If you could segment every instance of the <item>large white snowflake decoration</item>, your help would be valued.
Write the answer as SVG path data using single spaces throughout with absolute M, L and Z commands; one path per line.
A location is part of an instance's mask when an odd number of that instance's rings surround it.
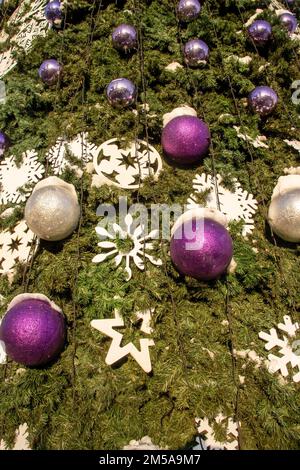
M 49 24 L 44 15 L 44 9 L 47 3 L 47 0 L 24 0 L 12 15 L 7 24 L 10 29 L 16 31 L 16 34 L 10 38 L 9 48 L 0 54 L 0 78 L 7 74 L 17 63 L 13 55 L 17 48 L 21 48 L 27 53 L 30 49 L 34 39 L 40 36 L 45 36 L 47 31 L 49 28 Z M 2 32 L 0 36 L 0 42 L 4 42 L 8 39 L 8 35 L 6 33 Z
M 145 178 L 150 176 L 157 177 L 162 169 L 162 161 L 160 156 L 154 147 L 141 140 L 137 140 L 137 142 L 133 142 L 126 148 L 122 148 L 122 140 L 114 138 L 103 143 L 98 149 L 97 153 L 94 157 L 93 161 L 95 170 L 97 174 L 94 180 L 94 185 L 107 184 L 112 184 L 125 189 L 137 189 Z
M 214 422 L 222 426 L 226 432 L 227 441 L 223 442 L 217 441 L 215 437 L 215 432 L 213 428 L 214 427 L 209 424 L 209 420 L 207 418 L 201 419 L 196 419 L 197 430 L 201 437 L 203 437 L 202 442 L 205 444 L 206 450 L 238 450 L 238 424 L 234 422 L 232 418 L 228 418 L 223 415 L 220 412 L 214 420 Z
M 253 195 L 243 190 L 239 182 L 234 178 L 234 192 L 230 191 L 222 186 L 222 178 L 219 174 L 216 176 L 217 184 L 213 176 L 204 173 L 196 176 L 193 181 L 193 187 L 195 191 L 189 198 L 187 202 L 187 208 L 192 209 L 200 206 L 197 201 L 197 194 L 209 191 L 206 198 L 206 207 L 211 208 L 218 209 L 216 190 L 217 185 L 218 194 L 220 205 L 220 210 L 230 221 L 237 220 L 243 220 L 244 224 L 243 229 L 243 235 L 245 236 L 252 232 L 254 228 L 254 223 L 253 216 L 257 209 L 257 202 L 254 198 Z
M 115 317 L 111 319 L 92 320 L 91 326 L 112 339 L 110 347 L 105 360 L 106 364 L 111 365 L 117 363 L 126 356 L 131 355 L 146 373 L 149 373 L 152 369 L 149 347 L 154 346 L 154 342 L 152 339 L 144 338 L 140 339 L 140 350 L 131 342 L 121 347 L 123 337 L 122 333 L 118 332 L 114 328 L 124 327 L 124 322 L 118 310 L 115 310 Z M 152 334 L 152 328 L 150 327 L 151 317 L 154 309 L 143 312 L 138 312 L 134 315 L 142 321 L 140 329 L 144 334 Z
M 6 350 L 4 342 L 0 340 L 0 364 L 5 364 L 7 359 Z M 0 320 L 0 324 L 1 326 L 2 319 L 1 317 Z
M 67 168 L 72 168 L 73 166 L 68 160 L 67 156 L 68 152 L 80 162 L 85 165 L 90 161 L 92 161 L 94 157 L 98 152 L 98 149 L 96 145 L 92 144 L 88 141 L 88 134 L 83 132 L 78 134 L 75 138 L 70 141 L 67 140 L 62 137 L 58 138 L 55 145 L 47 152 L 46 157 L 50 163 L 54 174 L 57 175 L 61 175 L 63 171 Z
M 289 375 L 288 364 L 293 369 L 299 370 L 292 377 L 294 382 L 300 382 L 300 353 L 299 349 L 300 339 L 292 342 L 288 337 L 292 338 L 296 336 L 296 333 L 299 329 L 299 323 L 293 323 L 289 315 L 283 316 L 284 322 L 277 325 L 277 329 L 282 331 L 287 334 L 282 336 L 283 339 L 280 339 L 275 328 L 270 328 L 270 334 L 263 332 L 259 332 L 259 337 L 265 341 L 266 341 L 265 348 L 268 351 L 275 348 L 278 348 L 278 355 L 270 354 L 268 356 L 269 363 L 268 368 L 271 373 L 279 371 L 283 377 L 287 377 Z
M 125 258 L 125 270 L 127 274 L 127 281 L 131 279 L 132 275 L 132 271 L 130 267 L 131 259 L 140 270 L 145 270 L 145 259 L 147 259 L 153 264 L 158 266 L 162 265 L 162 261 L 147 253 L 153 249 L 153 243 L 148 241 L 158 238 L 158 230 L 153 230 L 147 236 L 145 233 L 145 227 L 141 224 L 135 227 L 134 221 L 131 215 L 127 214 L 124 220 L 126 226 L 126 230 L 123 230 L 118 224 L 114 223 L 112 227 L 113 234 L 108 232 L 104 227 L 98 226 L 96 228 L 96 232 L 103 240 L 98 243 L 98 245 L 104 252 L 95 256 L 91 262 L 100 263 L 110 257 L 114 257 L 116 266 L 117 268 Z M 118 247 L 118 238 L 126 241 L 130 244 L 129 248 L 124 248 L 124 251 Z
M 44 166 L 38 161 L 37 152 L 33 150 L 30 150 L 23 153 L 22 157 L 22 161 L 20 165 L 17 165 L 14 155 L 5 158 L 0 165 L 0 204 L 15 203 L 24 202 L 30 194 L 32 190 L 31 185 L 38 182 L 42 177 L 45 170 Z
M 37 240 L 33 232 L 28 227 L 25 221 L 21 220 L 12 230 L 7 229 L 7 230 L 0 232 L 0 274 L 4 274 L 10 276 L 14 273 L 14 269 L 17 262 L 25 263 L 28 262 L 36 250 L 37 246 Z

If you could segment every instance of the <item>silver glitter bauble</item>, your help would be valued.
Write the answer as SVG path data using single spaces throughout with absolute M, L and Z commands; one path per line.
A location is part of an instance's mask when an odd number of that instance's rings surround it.
M 286 241 L 293 242 L 300 242 L 300 187 L 287 191 L 282 194 L 278 194 L 273 198 L 269 208 L 268 217 L 269 222 L 272 229 L 279 237 Z
M 28 226 L 39 238 L 49 241 L 56 241 L 65 239 L 74 231 L 78 224 L 80 215 L 80 209 L 76 192 L 74 186 L 65 182 L 59 178 L 55 177 L 49 177 L 36 185 L 32 194 L 28 200 L 25 207 L 25 219 Z

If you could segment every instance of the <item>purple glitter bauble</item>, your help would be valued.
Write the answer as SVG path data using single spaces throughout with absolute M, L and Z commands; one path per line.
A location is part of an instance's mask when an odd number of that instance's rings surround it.
M 256 20 L 249 26 L 248 31 L 249 34 L 252 39 L 256 45 L 263 45 L 267 43 L 270 39 L 272 35 L 272 28 L 270 23 L 264 20 Z
M 133 82 L 127 79 L 123 78 L 119 78 L 111 81 L 107 88 L 106 94 L 109 102 L 112 106 L 119 107 L 126 107 L 134 104 L 136 97 L 136 88 Z
M 0 339 L 4 342 L 5 346 L 6 352 L 11 359 L 19 363 L 29 366 L 36 366 L 48 363 L 56 357 L 61 351 L 64 345 L 66 334 L 65 322 L 62 313 L 52 308 L 50 302 L 32 298 L 28 298 L 17 303 L 8 310 L 3 319 L 0 328 Z
M 41 65 L 39 69 L 39 75 L 42 80 L 48 85 L 52 85 L 56 84 L 61 76 L 62 72 L 62 67 L 57 60 L 53 59 L 48 59 L 50 60 L 45 60 Z
M 286 12 L 279 16 L 279 19 L 284 26 L 288 31 L 291 34 L 295 32 L 298 26 L 296 17 L 291 13 Z
M 4 155 L 4 154 L 8 149 L 10 145 L 10 141 L 6 134 L 4 132 L 0 131 L 0 157 Z
M 62 20 L 63 13 L 62 12 L 62 6 L 60 1 L 58 0 L 53 0 L 48 3 L 45 8 L 45 16 L 49 23 L 54 24 L 60 24 Z
M 181 21 L 186 22 L 192 21 L 192 20 L 196 19 L 199 15 L 201 10 L 201 6 L 198 0 L 180 0 L 177 6 L 177 11 L 178 17 Z
M 188 41 L 184 46 L 184 54 L 185 62 L 190 66 L 195 66 L 199 65 L 202 61 L 206 61 L 208 59 L 209 55 L 209 49 L 206 43 L 203 41 L 199 39 L 195 39 Z
M 183 164 L 192 164 L 200 160 L 208 150 L 210 143 L 210 132 L 207 124 L 195 116 L 185 115 L 173 118 L 164 128 L 162 134 L 162 146 L 166 156 L 176 163 Z
M 271 88 L 267 86 L 258 86 L 249 94 L 248 101 L 249 104 L 253 110 L 262 116 L 266 116 L 272 112 L 276 106 L 278 102 L 278 97 L 275 91 Z
M 212 280 L 223 274 L 230 263 L 233 253 L 233 247 L 232 240 L 228 232 L 224 226 L 212 219 L 192 217 L 190 220 L 186 220 L 179 225 L 175 230 L 172 236 L 170 244 L 170 252 L 171 258 L 177 270 L 182 274 L 201 280 Z
M 112 34 L 112 39 L 114 47 L 119 50 L 126 51 L 134 49 L 137 47 L 137 33 L 136 29 L 132 26 L 127 24 L 122 24 L 115 28 Z

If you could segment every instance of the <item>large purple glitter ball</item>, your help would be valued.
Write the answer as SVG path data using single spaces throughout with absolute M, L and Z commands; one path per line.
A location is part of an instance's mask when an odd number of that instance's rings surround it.
M 202 61 L 206 61 L 208 59 L 209 55 L 209 48 L 207 44 L 203 41 L 199 39 L 195 39 L 188 41 L 184 46 L 184 54 L 185 62 L 190 66 L 195 66 L 199 65 Z
M 117 107 L 126 107 L 131 105 L 135 102 L 136 96 L 136 88 L 133 82 L 127 79 L 123 78 L 119 78 L 110 82 L 107 88 L 106 94 L 109 102 L 112 106 Z
M 8 149 L 10 145 L 10 141 L 6 134 L 4 132 L 0 131 L 0 157 L 4 155 L 4 154 Z
M 272 28 L 270 23 L 264 20 L 256 20 L 249 26 L 248 31 L 249 35 L 252 39 L 256 45 L 265 45 L 270 39 L 272 35 Z
M 296 17 L 291 13 L 286 12 L 279 16 L 279 19 L 281 22 L 287 29 L 290 34 L 294 33 L 296 31 L 297 27 L 298 26 Z
M 171 258 L 177 270 L 182 274 L 201 280 L 212 280 L 223 274 L 230 263 L 233 253 L 233 247 L 232 240 L 226 228 L 221 224 L 213 219 L 193 216 L 190 220 L 185 219 L 181 224 L 177 224 L 173 232 L 170 244 L 170 252 Z
M 61 76 L 62 72 L 62 67 L 57 60 L 53 59 L 49 59 L 44 61 L 41 65 L 39 69 L 39 75 L 42 80 L 47 84 L 51 86 L 52 85 L 56 84 Z
M 136 29 L 132 26 L 128 24 L 122 24 L 115 28 L 112 34 L 112 39 L 114 47 L 119 50 L 126 51 L 134 49 L 137 47 L 137 33 Z
M 208 150 L 211 138 L 209 129 L 206 123 L 194 116 L 187 115 L 183 115 L 173 118 L 164 128 L 162 134 L 162 147 L 167 157 L 179 164 L 188 165 L 198 162 L 205 154 Z
M 56 357 L 61 351 L 64 345 L 66 334 L 66 330 L 64 318 L 62 313 L 52 307 L 50 301 L 33 298 L 27 298 L 16 303 L 7 311 L 1 323 L 0 330 L 0 339 L 4 342 L 6 351 L 9 357 L 16 362 L 29 366 L 36 366 L 48 363 Z
M 177 11 L 178 17 L 181 21 L 186 22 L 192 21 L 192 20 L 196 19 L 199 15 L 201 10 L 201 6 L 198 0 L 180 0 L 177 6 Z
M 253 110 L 262 116 L 266 116 L 272 112 L 276 106 L 278 102 L 278 97 L 275 91 L 271 88 L 267 86 L 258 86 L 249 94 L 248 101 L 249 104 Z
M 60 1 L 58 0 L 53 0 L 48 3 L 45 8 L 45 16 L 49 23 L 52 24 L 61 24 L 62 20 L 63 13 L 62 12 L 62 6 Z

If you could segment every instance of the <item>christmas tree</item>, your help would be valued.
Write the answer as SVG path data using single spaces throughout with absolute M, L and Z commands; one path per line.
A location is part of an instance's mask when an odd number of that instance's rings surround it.
M 0 440 L 13 447 L 17 427 L 27 422 L 30 446 L 34 449 L 118 449 L 147 435 L 161 448 L 191 449 L 199 432 L 211 447 L 254 449 L 299 449 L 300 398 L 297 377 L 300 367 L 297 351 L 300 276 L 298 244 L 285 241 L 271 231 L 267 215 L 274 187 L 287 168 L 297 167 L 299 152 L 299 34 L 289 34 L 279 17 L 286 8 L 299 17 L 299 1 L 207 0 L 201 2 L 201 12 L 193 21 L 181 21 L 174 0 L 64 0 L 62 24 L 49 26 L 43 14 L 47 1 L 7 0 L 1 6 L 1 48 L 0 72 L 4 93 L 0 109 L 0 128 L 11 141 L 0 161 L 0 285 L 2 317 L 13 298 L 22 293 L 42 293 L 61 308 L 66 320 L 67 336 L 63 351 L 54 361 L 40 367 L 25 367 L 7 358 L 0 366 Z M 145 207 L 150 215 L 152 205 L 165 207 L 205 205 L 211 188 L 216 188 L 216 205 L 230 218 L 229 231 L 233 241 L 233 259 L 230 271 L 210 281 L 201 281 L 179 273 L 171 261 L 169 240 L 159 226 L 160 237 L 145 241 L 142 235 L 120 237 L 118 230 L 105 239 L 111 246 L 98 239 L 106 227 L 96 230 L 105 206 L 115 209 L 116 223 L 129 230 L 135 219 L 121 220 L 120 199 Z M 38 180 L 54 175 L 75 186 L 81 211 L 78 227 L 67 239 L 52 242 L 31 238 L 23 224 L 25 204 Z M 209 151 L 197 165 L 185 167 L 168 162 L 160 142 L 165 114 L 185 105 L 208 125 L 212 139 Z M 105 361 L 113 340 L 96 328 L 95 320 L 113 319 L 119 315 L 123 320 L 121 347 L 132 343 L 138 352 L 146 338 L 152 371 L 144 371 L 131 355 L 109 366 Z M 120 77 L 136 84 L 137 102 L 121 108 L 113 106 L 106 97 L 107 84 Z M 273 112 L 263 117 L 247 103 L 248 94 L 259 85 L 275 89 L 279 101 Z M 110 35 L 122 22 L 136 27 L 137 47 L 125 52 L 115 48 Z M 190 39 L 200 38 L 209 47 L 209 57 L 196 64 L 189 64 L 183 48 Z M 53 58 L 63 66 L 63 74 L 54 86 L 47 85 L 37 74 L 42 62 Z M 247 29 L 258 18 L 270 22 L 273 37 L 261 47 L 250 38 Z M 285 350 L 266 351 L 265 345 L 277 347 L 286 336 Z M 293 360 L 284 374 L 285 360 L 293 354 Z M 138 257 L 129 256 L 140 242 Z M 268 354 L 279 356 L 275 366 Z M 266 336 L 273 330 L 274 345 Z

